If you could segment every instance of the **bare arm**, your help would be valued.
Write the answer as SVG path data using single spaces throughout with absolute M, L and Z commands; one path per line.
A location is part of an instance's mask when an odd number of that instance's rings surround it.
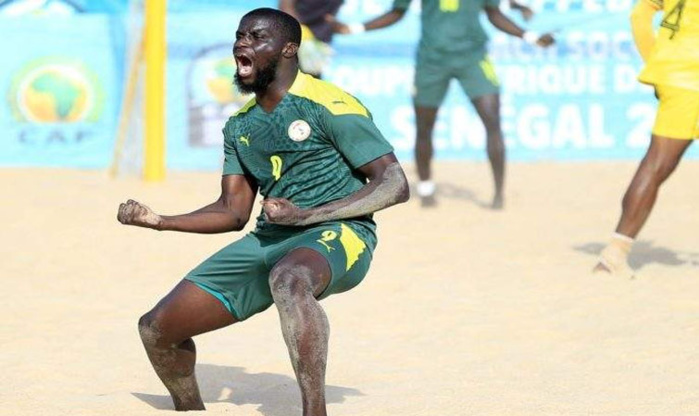
M 130 200 L 120 205 L 117 218 L 122 224 L 131 225 L 159 230 L 166 230 L 197 233 L 218 233 L 241 230 L 249 219 L 257 188 L 251 180 L 241 175 L 227 175 L 222 178 L 221 185 L 222 191 L 217 201 L 190 213 L 172 216 L 164 216 L 156 214 L 148 207 L 134 200 Z
M 522 38 L 524 37 L 525 31 L 516 24 L 510 19 L 502 13 L 498 7 L 490 6 L 486 6 L 485 10 L 489 20 L 496 28 L 508 34 Z M 546 47 L 554 43 L 554 38 L 549 34 L 544 34 L 535 41 L 538 46 Z
M 655 43 L 655 35 L 653 29 L 653 18 L 655 14 L 660 8 L 657 3 L 647 0 L 639 0 L 633 9 L 630 17 L 632 33 L 636 46 L 644 61 L 649 59 Z
M 364 187 L 346 198 L 313 208 L 301 209 L 286 199 L 267 199 L 262 201 L 265 214 L 268 221 L 272 223 L 301 226 L 334 220 L 358 217 L 369 214 L 408 200 L 409 196 L 408 184 L 403 170 L 392 152 L 358 168 L 370 180 Z
M 522 15 L 525 21 L 530 21 L 533 16 L 533 11 L 529 7 L 522 4 L 514 0 L 509 0 L 509 2 L 510 8 L 514 10 L 518 10 Z
M 393 9 L 363 24 L 364 30 L 375 30 L 384 28 L 393 25 L 404 17 L 406 10 L 400 9 Z M 351 26 L 337 20 L 332 16 L 327 15 L 326 20 L 332 23 L 334 32 L 341 34 L 352 34 Z

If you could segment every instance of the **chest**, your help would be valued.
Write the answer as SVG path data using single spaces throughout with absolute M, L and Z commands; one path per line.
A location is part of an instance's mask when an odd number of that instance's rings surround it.
M 326 153 L 333 148 L 321 115 L 312 108 L 291 104 L 277 109 L 271 113 L 266 113 L 258 108 L 238 123 L 235 135 L 232 139 L 242 165 L 250 172 L 259 179 L 273 174 L 279 164 L 287 167 L 313 160 L 317 155 Z

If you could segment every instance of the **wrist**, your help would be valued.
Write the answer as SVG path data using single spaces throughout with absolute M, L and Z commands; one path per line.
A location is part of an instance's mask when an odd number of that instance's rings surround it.
M 527 43 L 531 45 L 537 45 L 539 39 L 540 39 L 541 35 L 540 33 L 533 31 L 524 31 L 522 35 L 522 39 Z
M 352 34 L 360 34 L 365 32 L 366 28 L 364 24 L 362 23 L 357 22 L 355 23 L 348 24 L 349 33 Z
M 313 214 L 314 208 L 309 208 L 307 209 L 299 209 L 297 213 L 298 223 L 298 225 L 303 226 L 308 225 L 312 223 L 311 218 Z
M 157 220 L 153 226 L 151 228 L 157 231 L 162 231 L 167 230 L 166 218 L 162 216 L 157 216 Z

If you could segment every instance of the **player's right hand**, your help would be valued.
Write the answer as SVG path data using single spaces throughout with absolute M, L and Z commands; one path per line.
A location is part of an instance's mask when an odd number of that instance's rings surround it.
M 550 33 L 547 33 L 543 35 L 537 40 L 536 44 L 541 47 L 547 47 L 555 43 L 555 39 L 554 38 Z
M 162 222 L 162 217 L 154 212 L 148 207 L 134 200 L 129 199 L 126 203 L 121 203 L 119 207 L 117 218 L 120 223 L 127 225 L 131 225 L 155 229 L 159 229 Z
M 344 23 L 337 20 L 334 16 L 330 14 L 326 14 L 325 21 L 331 24 L 334 33 L 341 34 L 351 34 L 351 31 L 348 25 Z

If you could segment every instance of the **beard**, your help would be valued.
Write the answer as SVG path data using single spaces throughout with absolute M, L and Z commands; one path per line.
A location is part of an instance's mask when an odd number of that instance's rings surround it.
M 275 79 L 277 66 L 279 58 L 275 58 L 274 60 L 269 62 L 265 67 L 257 69 L 252 84 L 245 84 L 236 71 L 234 79 L 235 84 L 241 93 L 246 94 L 256 93 L 255 94 L 264 92 L 267 88 Z

